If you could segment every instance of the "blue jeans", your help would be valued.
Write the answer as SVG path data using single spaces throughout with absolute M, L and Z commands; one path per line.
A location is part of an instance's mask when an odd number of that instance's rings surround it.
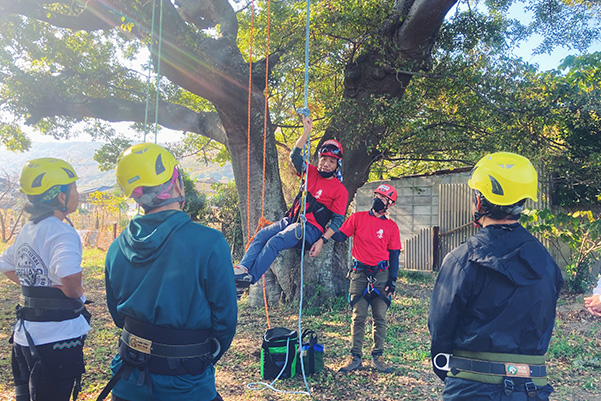
M 286 217 L 264 228 L 258 232 L 248 248 L 240 264 L 248 269 L 253 278 L 253 284 L 260 279 L 271 265 L 281 250 L 293 248 L 302 243 L 301 242 L 302 235 L 300 222 L 289 223 L 289 217 Z M 322 233 L 318 228 L 310 224 L 305 224 L 305 240 L 308 246 L 310 246 L 319 239 Z

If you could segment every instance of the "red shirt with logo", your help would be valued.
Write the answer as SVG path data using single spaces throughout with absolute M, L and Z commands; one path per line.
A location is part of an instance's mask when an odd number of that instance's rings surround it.
M 324 205 L 331 211 L 336 214 L 345 215 L 348 198 L 348 191 L 340 181 L 336 178 L 327 179 L 322 177 L 314 165 L 309 164 L 307 179 L 307 190 L 316 200 Z M 306 213 L 307 222 L 318 228 L 323 232 L 322 228 L 315 218 L 313 213 Z M 308 202 L 307 208 L 311 205 Z
M 389 250 L 401 250 L 402 248 L 399 229 L 395 222 L 385 216 L 379 218 L 375 216 L 368 211 L 362 212 L 355 212 L 346 220 L 340 229 L 347 237 L 353 236 L 352 256 L 360 262 L 366 265 L 375 266 L 381 261 L 389 259 Z

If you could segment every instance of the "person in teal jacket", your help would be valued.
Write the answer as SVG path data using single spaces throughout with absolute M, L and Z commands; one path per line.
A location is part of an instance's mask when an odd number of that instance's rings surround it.
M 181 210 L 184 202 L 183 182 L 174 155 L 157 144 L 143 143 L 131 147 L 124 152 L 117 166 L 117 179 L 126 196 L 132 196 L 146 213 L 136 216 L 109 248 L 105 264 L 107 304 L 115 324 L 122 329 L 118 352 L 111 364 L 113 378 L 101 395 L 105 397 L 112 388 L 112 399 L 132 401 L 154 399 L 158 401 L 183 400 L 222 400 L 216 390 L 214 365 L 229 347 L 234 336 L 237 322 L 236 292 L 229 246 L 220 232 L 191 221 L 188 215 Z

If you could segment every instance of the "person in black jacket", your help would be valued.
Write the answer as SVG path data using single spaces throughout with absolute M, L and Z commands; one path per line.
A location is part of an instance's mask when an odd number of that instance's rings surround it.
M 547 400 L 553 390 L 546 377 L 545 358 L 555 319 L 556 305 L 563 279 L 557 265 L 543 245 L 520 225 L 518 220 L 527 197 L 536 201 L 538 181 L 536 171 L 528 159 L 514 153 L 501 152 L 487 155 L 477 163 L 468 182 L 473 191 L 474 222 L 483 228 L 444 258 L 432 295 L 428 323 L 431 336 L 431 353 L 435 372 L 445 383 L 443 399 L 448 401 L 519 400 Z

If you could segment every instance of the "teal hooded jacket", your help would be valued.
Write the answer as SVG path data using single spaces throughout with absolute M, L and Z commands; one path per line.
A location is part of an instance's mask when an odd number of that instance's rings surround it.
M 172 210 L 136 216 L 109 248 L 105 263 L 105 279 L 108 308 L 116 325 L 122 329 L 125 316 L 163 327 L 186 330 L 209 329 L 221 345 L 221 352 L 212 363 L 217 361 L 229 347 L 234 335 L 237 322 L 237 304 L 234 278 L 229 246 L 221 232 L 191 221 L 186 213 Z M 212 400 L 216 395 L 213 365 L 199 375 L 188 375 L 172 376 L 151 374 L 154 399 L 165 401 L 189 399 L 200 400 Z M 133 369 L 129 378 L 119 380 L 112 392 L 119 397 L 130 400 L 150 399 L 147 386 L 138 384 L 137 369 Z M 111 365 L 114 374 L 123 362 L 117 354 Z

